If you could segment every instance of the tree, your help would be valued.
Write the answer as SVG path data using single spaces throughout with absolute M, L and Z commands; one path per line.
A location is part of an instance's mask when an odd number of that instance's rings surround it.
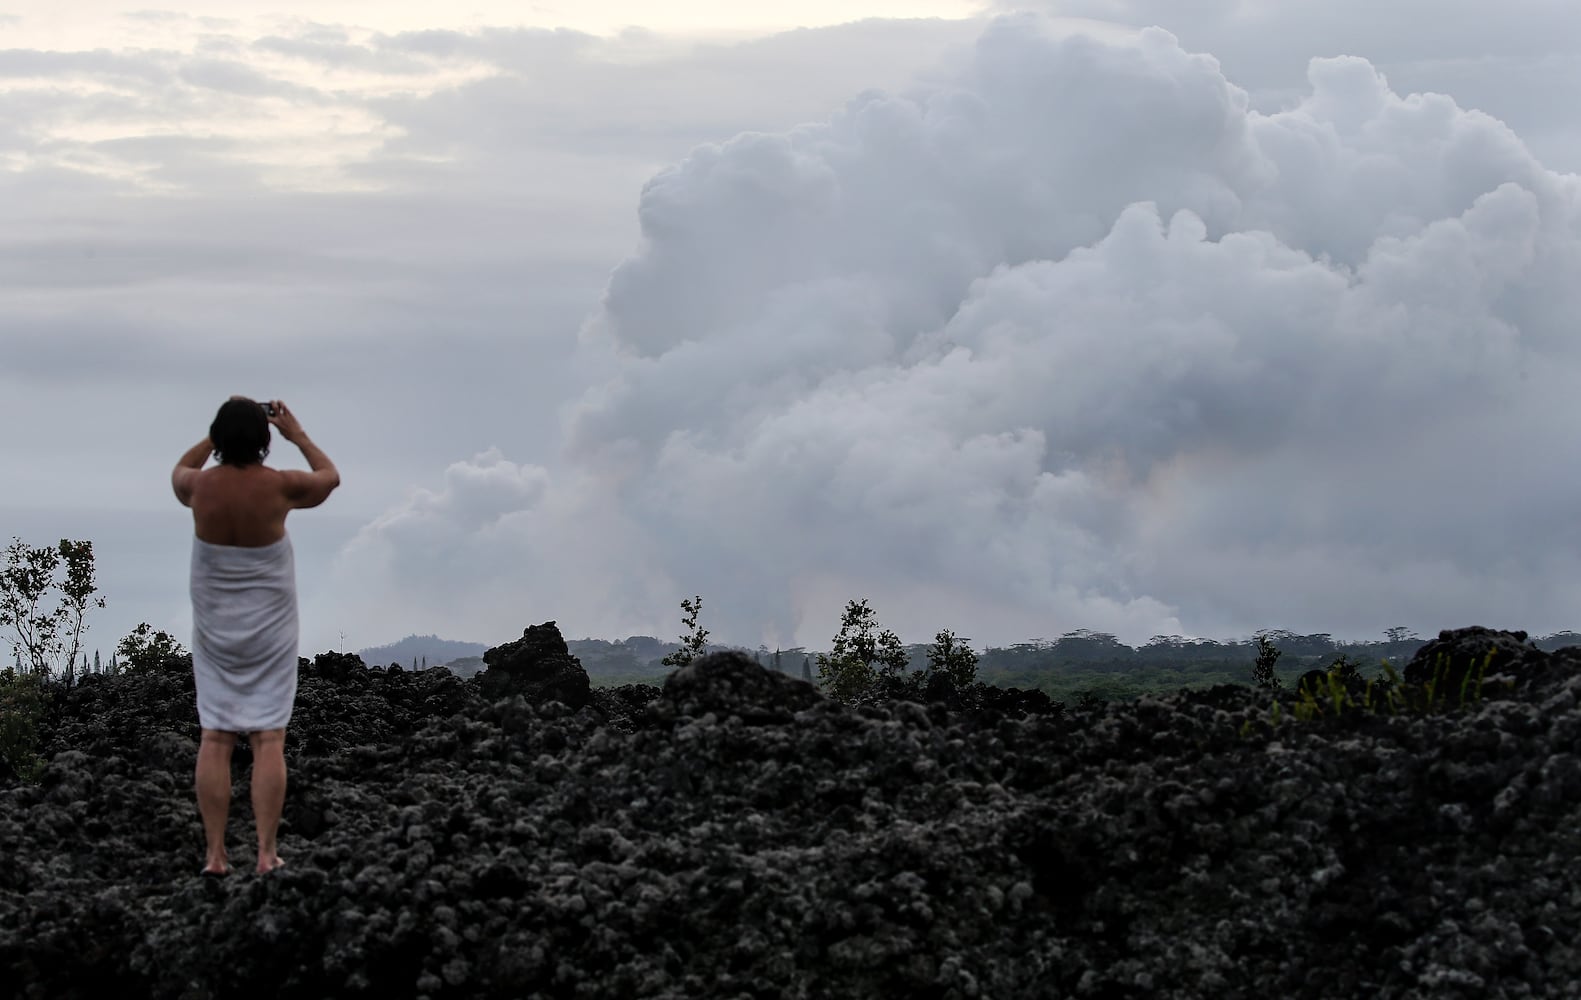
M 1274 665 L 1282 654 L 1270 639 L 1268 633 L 1259 633 L 1255 636 L 1257 657 L 1253 667 L 1253 680 L 1258 687 L 1274 690 L 1281 688 L 1281 682 L 1274 672 Z
M 170 634 L 163 631 L 155 631 L 150 624 L 145 622 L 138 625 L 131 633 L 121 639 L 117 648 L 119 655 L 125 658 L 127 673 L 145 673 L 159 670 L 168 658 L 186 656 L 186 651 Z M 112 656 L 112 672 L 116 672 L 116 660 Z
M 663 665 L 677 668 L 684 667 L 706 652 L 708 631 L 702 628 L 698 623 L 702 601 L 700 595 L 681 600 L 683 628 L 687 631 L 680 637 L 681 648 L 660 660 Z
M 25 657 L 28 671 L 45 677 L 64 656 L 64 672 L 68 685 L 74 680 L 83 634 L 88 630 L 85 618 L 89 607 L 105 607 L 104 597 L 95 598 L 94 560 L 91 542 L 62 539 L 57 546 L 31 547 L 16 537 L 6 549 L 6 565 L 0 573 L 0 626 L 14 635 L 13 650 L 19 662 Z M 53 608 L 47 608 L 47 596 L 52 591 L 60 592 Z
M 909 664 L 906 652 L 894 632 L 880 628 L 874 611 L 863 598 L 848 603 L 830 653 L 818 655 L 818 682 L 832 699 L 848 703 L 872 699 L 881 687 L 897 681 L 905 675 Z
M 977 654 L 966 644 L 969 640 L 957 637 L 951 630 L 945 629 L 937 633 L 933 644 L 928 647 L 927 653 L 929 673 L 947 678 L 957 690 L 965 689 L 975 682 L 978 659 Z
M 1348 687 L 1364 684 L 1364 679 L 1360 670 L 1360 664 L 1348 655 L 1342 653 L 1326 668 L 1332 680 L 1336 680 Z
M 0 577 L 0 625 L 15 633 L 14 651 L 20 665 L 23 652 L 27 655 L 26 669 L 35 674 L 47 674 L 49 662 L 58 652 L 58 616 L 46 612 L 42 606 L 45 596 L 52 587 L 59 562 L 58 549 L 29 547 L 16 537 L 6 551 L 6 567 Z
M 70 636 L 70 646 L 66 660 L 67 686 L 74 681 L 82 637 L 88 627 L 85 621 L 87 609 L 91 605 L 102 609 L 106 603 L 102 596 L 95 601 L 93 596 L 96 592 L 94 559 L 91 540 L 74 541 L 62 539 L 59 544 L 59 553 L 66 566 L 65 579 L 59 584 L 63 597 L 62 629 Z
M 1069 663 L 1090 663 L 1128 660 L 1133 657 L 1135 652 L 1132 648 L 1120 643 L 1115 635 L 1084 629 L 1080 629 L 1063 634 L 1054 644 L 1057 660 Z

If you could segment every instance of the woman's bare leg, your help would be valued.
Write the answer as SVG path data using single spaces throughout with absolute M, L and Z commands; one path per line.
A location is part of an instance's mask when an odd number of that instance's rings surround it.
M 205 872 L 222 873 L 228 871 L 228 861 L 224 842 L 232 785 L 230 764 L 236 737 L 235 733 L 206 729 L 201 729 L 201 740 L 196 764 L 195 787 L 206 840 Z
M 285 797 L 287 778 L 283 749 L 285 729 L 254 732 L 250 737 L 253 759 L 251 775 L 251 791 L 258 841 L 257 869 L 258 873 L 266 873 L 285 864 L 278 856 L 277 834 Z

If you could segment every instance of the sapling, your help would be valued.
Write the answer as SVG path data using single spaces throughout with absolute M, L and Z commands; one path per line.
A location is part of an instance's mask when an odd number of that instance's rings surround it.
M 705 653 L 709 632 L 698 624 L 702 600 L 699 594 L 691 599 L 682 599 L 681 604 L 683 612 L 683 626 L 686 631 L 680 638 L 680 649 L 664 657 L 661 661 L 663 665 L 677 668 L 684 667 Z

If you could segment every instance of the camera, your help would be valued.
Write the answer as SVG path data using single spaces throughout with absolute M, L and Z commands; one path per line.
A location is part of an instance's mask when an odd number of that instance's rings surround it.
M 273 402 L 265 401 L 260 404 L 265 412 L 266 416 L 271 418 L 277 416 L 277 409 Z

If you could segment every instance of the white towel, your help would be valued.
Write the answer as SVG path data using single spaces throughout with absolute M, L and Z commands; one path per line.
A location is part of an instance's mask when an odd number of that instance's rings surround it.
M 285 728 L 291 716 L 297 684 L 299 629 L 293 551 L 288 536 L 262 548 L 216 545 L 194 537 L 190 583 L 193 617 L 192 655 L 200 726 L 209 729 L 242 733 Z

